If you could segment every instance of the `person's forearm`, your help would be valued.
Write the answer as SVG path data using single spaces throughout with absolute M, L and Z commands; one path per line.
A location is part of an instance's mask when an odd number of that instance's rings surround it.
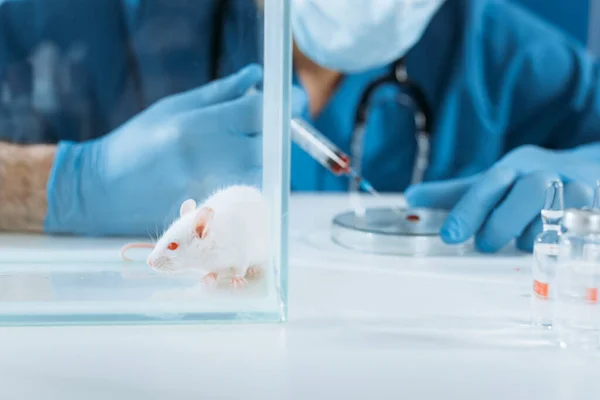
M 19 145 L 0 142 L 0 231 L 42 232 L 47 208 L 46 186 L 54 158 L 56 146 L 52 145 Z

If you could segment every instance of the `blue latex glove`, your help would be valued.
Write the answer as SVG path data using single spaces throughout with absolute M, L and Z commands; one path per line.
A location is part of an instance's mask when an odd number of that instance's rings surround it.
M 451 209 L 450 214 L 441 230 L 441 237 L 446 243 L 453 244 L 461 243 L 474 236 L 476 247 L 483 252 L 496 252 L 515 239 L 518 248 L 525 251 L 531 251 L 535 237 L 541 230 L 542 226 L 539 214 L 544 204 L 547 185 L 554 179 L 561 179 L 564 184 L 565 207 L 582 207 L 591 205 L 594 183 L 600 176 L 600 164 L 584 160 L 573 151 L 552 151 L 532 146 L 523 146 L 512 151 L 486 172 L 470 177 L 446 181 L 417 184 L 408 188 L 405 194 L 408 204 L 413 207 L 425 207 Z
M 262 166 L 262 93 L 245 94 L 248 89 L 262 82 L 262 67 L 251 65 L 231 76 L 208 84 L 199 88 L 165 98 L 148 108 L 114 131 L 99 139 L 83 143 L 59 142 L 48 186 L 48 209 L 44 229 L 51 233 L 69 233 L 89 235 L 140 235 L 157 234 L 176 217 L 181 202 L 190 197 L 200 201 L 218 187 L 234 183 L 261 184 Z M 305 107 L 306 97 L 300 89 L 293 88 L 293 112 L 297 114 Z

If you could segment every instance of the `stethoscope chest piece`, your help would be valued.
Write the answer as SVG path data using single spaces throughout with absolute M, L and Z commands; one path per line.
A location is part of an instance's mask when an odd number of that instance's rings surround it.
M 399 208 L 378 207 L 374 208 L 367 208 L 360 214 L 350 211 L 339 214 L 332 220 L 331 239 L 340 246 L 357 251 L 378 254 L 413 256 L 439 256 L 462 255 L 468 250 L 469 244 L 457 245 L 449 245 L 443 242 L 439 233 L 448 213 L 444 210 L 419 208 Z

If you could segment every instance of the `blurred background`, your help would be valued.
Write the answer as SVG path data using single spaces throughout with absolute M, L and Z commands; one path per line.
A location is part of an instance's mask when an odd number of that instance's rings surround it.
M 596 21 L 596 24 L 600 23 L 593 15 L 597 15 L 599 6 L 597 0 L 511 0 L 521 4 L 542 17 L 558 26 L 567 33 L 581 42 L 589 45 L 593 51 L 598 50 L 598 40 L 593 38 L 593 27 L 590 21 Z

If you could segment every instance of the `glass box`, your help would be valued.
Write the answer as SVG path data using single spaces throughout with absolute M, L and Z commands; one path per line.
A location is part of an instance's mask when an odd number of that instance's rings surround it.
M 287 225 L 289 186 L 289 127 L 291 103 L 291 38 L 288 0 L 138 0 L 11 0 L 0 2 L 0 164 L 9 152 L 15 168 L 0 176 L 0 325 L 237 322 L 281 322 L 287 317 Z M 233 200 L 231 204 L 203 202 L 222 189 L 227 190 L 236 184 L 257 187 L 266 206 L 265 237 L 269 242 L 260 241 L 265 262 L 251 264 L 255 248 L 245 234 L 256 229 L 241 213 L 225 213 L 238 208 Z M 234 75 L 251 63 L 262 65 L 263 79 L 247 88 Z M 52 153 L 51 163 L 28 163 L 26 155 L 36 151 Z M 189 215 L 188 226 L 181 224 L 176 239 L 160 237 Z M 128 249 L 123 260 L 120 249 L 133 241 L 144 245 Z M 184 210 L 185 199 L 193 199 L 198 205 Z M 57 161 L 62 143 L 71 144 L 61 155 L 61 164 Z M 32 212 L 31 204 L 42 204 L 43 211 Z M 160 258 L 149 257 L 162 244 Z M 193 257 L 200 244 L 204 243 L 201 256 Z M 33 191 L 40 181 L 46 190 Z

